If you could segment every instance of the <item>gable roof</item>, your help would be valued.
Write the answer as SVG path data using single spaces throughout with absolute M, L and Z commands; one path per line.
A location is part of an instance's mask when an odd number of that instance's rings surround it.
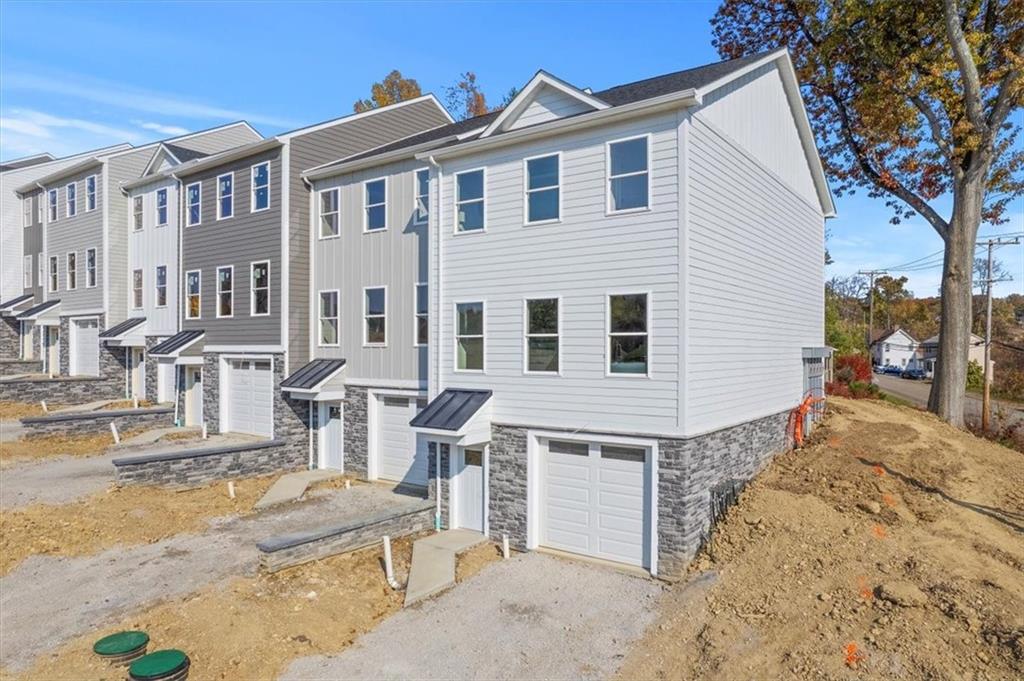
M 544 88 L 550 88 L 558 91 L 578 101 L 590 110 L 600 110 L 608 108 L 610 104 L 598 97 L 576 87 L 542 70 L 536 74 L 488 126 L 479 136 L 485 138 L 508 127 L 526 110 L 528 106 Z
M 908 338 L 915 344 L 919 344 L 919 341 L 908 332 L 900 327 L 899 326 L 879 332 L 871 343 L 872 346 L 885 341 L 895 335 L 901 333 Z
M 0 164 L 0 172 L 5 172 L 9 170 L 16 170 L 52 161 L 57 159 L 47 151 L 42 153 L 10 160 Z

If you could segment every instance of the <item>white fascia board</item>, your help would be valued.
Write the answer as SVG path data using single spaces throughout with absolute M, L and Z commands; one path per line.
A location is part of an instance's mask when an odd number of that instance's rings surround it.
M 415 158 L 418 153 L 439 147 L 456 140 L 456 136 L 448 136 L 417 145 L 403 148 L 377 155 L 356 160 L 351 162 L 335 161 L 320 167 L 308 170 L 302 173 L 303 180 L 312 181 L 334 177 L 364 169 L 378 166 L 408 158 Z
M 516 120 L 529 103 L 533 100 L 537 91 L 541 88 L 546 86 L 551 87 L 597 110 L 603 110 L 610 107 L 607 103 L 543 71 L 539 71 L 515 97 L 512 101 L 497 118 L 488 125 L 480 135 L 482 139 L 490 136 L 495 132 L 503 129 Z

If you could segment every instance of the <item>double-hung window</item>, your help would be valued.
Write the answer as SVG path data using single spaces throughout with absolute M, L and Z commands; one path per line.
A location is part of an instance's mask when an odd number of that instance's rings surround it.
M 55 292 L 58 290 L 58 256 L 50 256 L 49 261 L 49 292 Z
M 186 319 L 201 319 L 201 270 L 187 271 L 185 279 L 186 287 L 185 315 Z
M 428 222 L 429 214 L 429 169 L 424 168 L 416 171 L 414 176 L 415 192 L 415 209 L 414 222 L 417 224 L 424 224 Z
M 164 264 L 156 267 L 155 288 L 155 306 L 161 308 L 167 306 L 167 268 Z
M 319 346 L 335 346 L 339 344 L 339 293 L 336 289 L 329 291 L 320 291 L 319 296 Z
M 484 169 L 479 169 L 455 174 L 455 185 L 456 203 L 455 207 L 457 232 L 479 231 L 485 229 L 485 173 Z
M 649 205 L 649 137 L 643 136 L 608 143 L 608 212 L 613 212 L 648 209 Z
M 38 223 L 42 224 L 44 220 L 44 207 L 45 201 L 43 195 L 39 194 L 36 198 L 36 219 Z
M 428 343 L 429 330 L 428 318 L 428 285 L 425 283 L 415 284 L 415 345 L 422 346 Z
M 547 156 L 525 159 L 526 186 L 525 190 L 526 214 L 526 224 L 532 224 L 556 221 L 560 219 L 560 154 L 552 154 Z
M 609 374 L 649 375 L 649 302 L 647 293 L 609 294 L 608 301 L 608 370 Z
M 23 257 L 23 288 L 32 288 L 32 279 L 34 271 L 33 259 L 33 255 L 27 255 Z
M 256 212 L 268 209 L 270 206 L 270 162 L 264 162 L 251 167 L 251 212 Z
M 324 190 L 319 193 L 320 201 L 320 225 L 319 232 L 320 238 L 329 238 L 338 236 L 340 232 L 340 188 L 333 188 Z
M 91 248 L 86 250 L 86 287 L 91 288 L 97 285 L 97 248 Z
M 233 173 L 228 173 L 217 177 L 217 220 L 233 217 Z
M 143 196 L 135 196 L 133 199 L 133 227 L 134 231 L 141 231 L 143 228 Z
M 386 229 L 386 219 L 387 207 L 386 203 L 387 185 L 385 178 L 364 182 L 364 231 L 374 231 Z
M 37 285 L 40 287 L 44 287 L 46 280 L 46 261 L 43 252 L 39 252 L 37 258 Z
M 166 226 L 168 222 L 168 193 L 166 188 L 157 189 L 156 196 L 156 226 Z
M 97 205 L 96 184 L 96 175 L 92 175 L 86 178 L 86 210 L 87 212 L 95 210 Z
M 74 252 L 69 252 L 66 257 L 67 273 L 67 290 L 77 290 L 77 254 Z
M 386 329 L 386 316 L 387 304 L 386 287 L 372 287 L 364 289 L 364 345 L 381 346 L 386 345 L 387 340 Z
M 68 218 L 77 215 L 77 183 L 70 183 L 66 185 L 66 210 Z
M 195 226 L 201 224 L 201 215 L 202 211 L 201 204 L 201 181 L 187 185 L 186 190 L 186 226 Z
M 526 299 L 526 373 L 559 373 L 559 299 L 555 298 Z
M 233 266 L 217 267 L 217 317 L 233 317 Z
M 250 312 L 251 316 L 264 316 L 270 314 L 270 261 L 264 261 L 251 263 Z
M 133 309 L 141 309 L 143 306 L 143 270 L 139 269 L 134 269 L 132 275 Z
M 456 303 L 456 371 L 483 371 L 485 347 L 484 336 L 484 302 L 478 302 Z
M 58 219 L 58 193 L 56 189 L 53 189 L 48 191 L 48 207 L 49 211 L 48 220 L 50 222 L 56 222 Z
M 32 196 L 22 198 L 23 216 L 22 227 L 29 227 L 32 222 Z

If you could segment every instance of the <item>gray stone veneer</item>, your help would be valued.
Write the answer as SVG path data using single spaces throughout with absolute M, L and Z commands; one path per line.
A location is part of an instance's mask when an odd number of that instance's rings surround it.
M 0 359 L 7 360 L 15 360 L 20 358 L 20 323 L 13 316 L 4 316 L 0 318 Z
M 488 494 L 489 531 L 492 537 L 501 537 L 504 533 L 509 536 L 510 545 L 519 550 L 525 550 L 527 542 L 527 441 L 526 429 L 492 424 L 488 474 L 489 479 Z
M 109 432 L 110 424 L 115 423 L 120 432 L 124 432 L 172 425 L 173 410 L 166 407 L 156 408 L 117 410 L 101 410 L 93 412 L 75 413 L 66 413 L 20 419 L 27 438 L 87 433 L 92 434 Z
M 95 393 L 91 400 L 125 398 L 127 394 L 126 390 L 127 348 L 112 346 L 100 343 L 98 357 L 99 381 L 94 385 Z M 70 337 L 69 328 L 71 316 L 61 316 L 59 324 L 59 363 L 61 376 L 68 376 L 70 371 Z M 98 329 L 101 334 L 105 329 L 105 315 L 94 315 L 98 320 Z M 63 403 L 70 403 L 65 400 L 59 400 Z M 54 402 L 60 396 L 54 396 Z
M 157 360 L 149 355 L 151 348 L 160 342 L 160 337 L 147 336 L 145 340 L 144 373 L 145 393 L 144 397 L 148 401 L 155 404 L 158 399 L 158 391 Z
M 120 458 L 112 460 L 116 471 L 116 479 L 119 484 L 161 485 L 173 487 L 193 487 L 221 479 L 235 479 L 289 471 L 305 467 L 305 453 L 280 440 L 268 440 L 246 444 L 224 447 L 197 447 L 187 450 Z
M 122 394 L 109 394 L 110 383 L 104 379 L 96 377 L 39 377 L 23 379 L 6 379 L 0 382 L 0 401 L 31 403 L 45 400 L 49 406 L 82 404 L 101 399 L 120 399 Z
M 368 388 L 353 386 L 346 386 L 346 397 L 343 410 L 344 430 L 344 463 L 346 473 L 364 478 L 368 475 Z
M 42 360 L 0 359 L 0 377 L 24 374 L 39 374 L 43 372 Z

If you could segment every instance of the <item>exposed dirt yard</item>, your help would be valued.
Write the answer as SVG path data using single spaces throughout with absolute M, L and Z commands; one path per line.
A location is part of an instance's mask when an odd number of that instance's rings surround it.
M 115 487 L 71 503 L 60 505 L 36 504 L 15 510 L 0 512 L 0 576 L 4 575 L 30 555 L 78 556 L 95 554 L 114 546 L 152 543 L 180 533 L 201 531 L 212 518 L 250 513 L 253 505 L 266 491 L 277 475 L 235 481 L 236 499 L 229 498 L 224 481 L 188 490 L 175 490 L 159 487 L 137 486 Z
M 382 548 L 375 546 L 360 551 L 307 564 L 269 575 L 232 579 L 185 597 L 165 602 L 117 624 L 71 641 L 21 675 L 0 677 L 45 681 L 60 679 L 115 679 L 124 677 L 94 657 L 90 648 L 97 638 L 123 629 L 142 629 L 151 636 L 151 648 L 172 647 L 183 649 L 192 659 L 191 676 L 203 679 L 275 679 L 294 657 L 338 652 L 402 607 L 403 592 L 391 590 L 384 579 Z M 489 544 L 472 549 L 459 560 L 460 579 L 467 579 L 499 557 L 494 545 Z M 405 580 L 411 555 L 412 537 L 392 541 L 393 559 L 397 578 Z
M 873 401 L 853 401 L 830 399 L 830 416 L 810 447 L 780 456 L 743 494 L 739 503 L 718 526 L 708 550 L 696 560 L 685 582 L 674 587 L 659 607 L 661 616 L 620 668 L 621 679 L 750 679 L 755 678 L 844 679 L 1010 679 L 1024 676 L 1024 458 L 1022 454 L 961 432 L 920 411 Z
M 133 400 L 121 400 L 119 401 L 111 402 L 101 408 L 103 410 L 118 410 L 131 409 L 135 408 L 135 404 Z M 140 400 L 138 404 L 138 408 L 146 408 L 154 406 L 154 403 L 147 400 Z
M 44 414 L 40 403 L 26 403 L 7 401 L 0 401 L 0 421 L 5 420 L 14 420 L 27 417 L 40 416 Z M 51 409 L 59 407 L 61 405 L 48 405 Z
M 99 433 L 101 434 L 65 436 L 51 436 L 0 443 L 0 468 L 16 463 L 62 455 L 77 456 L 92 456 L 102 453 L 114 443 L 111 433 Z M 135 433 L 124 432 L 121 437 L 126 438 Z

